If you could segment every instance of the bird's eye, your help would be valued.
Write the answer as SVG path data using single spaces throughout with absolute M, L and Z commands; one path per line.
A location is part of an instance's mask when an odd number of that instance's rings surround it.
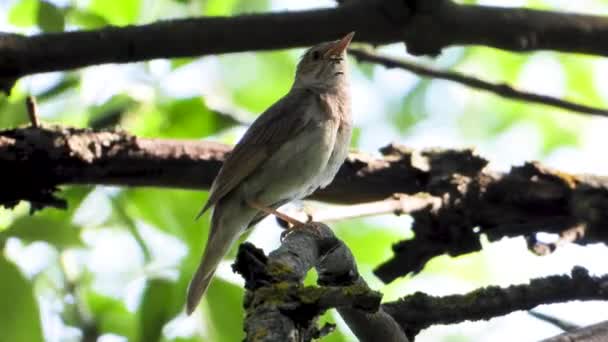
M 315 61 L 319 60 L 321 56 L 319 51 L 313 51 L 312 55 L 312 59 Z

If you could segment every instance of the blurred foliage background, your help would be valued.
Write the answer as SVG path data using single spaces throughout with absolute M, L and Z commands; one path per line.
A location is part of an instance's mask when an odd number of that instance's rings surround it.
M 46 209 L 30 217 L 28 204 L 22 203 L 12 210 L 0 209 L 0 287 L 1 291 L 0 329 L 3 341 L 237 341 L 242 339 L 242 291 L 240 279 L 231 273 L 227 260 L 197 313 L 187 318 L 183 312 L 185 289 L 205 243 L 209 221 L 207 216 L 197 222 L 193 219 L 206 198 L 206 193 L 178 190 L 82 186 L 64 188 L 61 195 L 69 201 L 69 210 Z M 107 128 L 118 126 L 140 136 L 217 140 L 233 144 L 249 122 L 288 90 L 301 50 L 292 50 L 151 61 L 137 64 L 96 66 L 79 70 L 30 76 L 19 81 L 10 97 L 0 94 L 0 129 L 27 124 L 24 102 L 27 93 L 37 96 L 43 121 L 84 127 Z M 354 111 L 356 126 L 353 147 L 372 153 L 393 140 L 414 147 L 475 147 L 492 162 L 490 167 L 499 170 L 534 158 L 565 171 L 608 174 L 608 162 L 602 156 L 607 120 L 504 99 L 446 82 L 419 78 L 406 72 L 353 62 Z M 605 246 L 568 246 L 543 259 L 529 254 L 521 238 L 486 244 L 483 252 L 457 258 L 437 257 L 419 274 L 384 286 L 371 273 L 374 267 L 390 256 L 390 244 L 410 236 L 410 218 L 385 216 L 335 223 L 336 233 L 351 247 L 368 282 L 391 300 L 418 290 L 436 294 L 462 293 L 487 284 L 504 285 L 526 281 L 532 277 L 569 271 L 573 264 L 582 264 L 595 273 L 608 273 L 608 266 L 601 262 L 608 256 Z M 333 1 L 255 0 L 0 0 L 0 31 L 29 34 L 148 23 L 163 19 L 299 9 L 335 5 Z M 504 81 L 520 88 L 604 107 L 608 101 L 608 88 L 604 83 L 608 62 L 600 58 L 547 52 L 516 54 L 480 47 L 447 49 L 437 60 L 407 56 L 402 45 L 381 47 L 382 52 L 442 68 L 450 68 L 495 82 Z M 528 341 L 556 334 L 560 331 L 521 312 L 490 321 L 429 328 L 419 336 L 420 341 Z M 608 1 L 483 0 L 477 3 L 608 14 Z M 596 309 L 606 310 L 605 303 L 573 303 L 540 309 L 582 325 L 602 319 L 591 314 Z M 278 244 L 279 230 L 271 219 L 262 223 L 249 239 L 269 252 Z M 338 323 L 338 330 L 325 341 L 349 341 L 354 339 L 336 313 L 328 313 L 323 319 Z

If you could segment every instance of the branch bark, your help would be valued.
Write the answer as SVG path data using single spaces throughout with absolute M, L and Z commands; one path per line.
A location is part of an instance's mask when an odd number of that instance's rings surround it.
M 349 49 L 349 53 L 359 61 L 376 63 L 384 66 L 387 68 L 398 68 L 409 71 L 422 77 L 427 77 L 452 81 L 471 88 L 489 92 L 502 97 L 517 100 L 540 104 L 591 115 L 608 116 L 608 110 L 576 103 L 561 99 L 556 97 L 518 90 L 505 83 L 492 83 L 470 76 L 457 72 L 432 69 L 418 64 L 386 56 L 381 55 L 368 51 L 360 49 Z
M 319 223 L 309 223 L 306 227 L 302 227 L 288 234 L 279 248 L 266 257 L 263 252 L 248 244 L 241 245 L 233 268 L 245 278 L 247 291 L 245 302 L 246 313 L 245 328 L 247 335 L 246 341 L 309 341 L 331 330 L 327 328 L 317 329 L 316 320 L 321 313 L 330 308 L 336 307 L 361 341 L 376 341 L 380 337 L 389 342 L 407 342 L 405 335 L 393 319 L 381 311 L 379 313 L 381 295 L 369 289 L 366 283 L 359 275 L 352 254 L 342 241 L 336 239 L 329 227 Z M 320 287 L 303 287 L 302 282 L 307 272 L 316 265 Z
M 323 41 L 332 40 L 348 31 L 357 30 L 357 41 L 378 44 L 404 41 L 411 54 L 437 54 L 445 47 L 457 45 L 481 45 L 513 51 L 547 50 L 608 56 L 608 46 L 602 43 L 608 32 L 608 21 L 606 17 L 514 8 L 462 5 L 446 0 L 423 1 L 375 0 L 350 2 L 336 8 L 302 11 L 164 21 L 142 26 L 109 27 L 98 30 L 33 35 L 28 37 L 12 34 L 0 34 L 0 86 L 7 91 L 16 78 L 35 73 L 64 70 L 105 63 L 126 63 L 161 58 L 169 58 L 308 46 Z M 254 31 L 257 39 L 249 39 Z
M 600 342 L 608 340 L 608 321 L 604 321 L 599 323 L 588 326 L 569 332 L 564 333 L 542 341 L 540 342 Z
M 536 162 L 514 167 L 508 173 L 497 173 L 486 169 L 487 161 L 469 150 L 431 150 L 415 151 L 399 146 L 391 145 L 381 150 L 382 158 L 352 152 L 330 186 L 313 194 L 311 198 L 323 201 L 348 204 L 380 201 L 399 193 L 410 195 L 421 193 L 431 194 L 416 198 L 413 212 L 415 238 L 400 242 L 393 246 L 394 256 L 375 271 L 385 283 L 405 274 L 419 271 L 432 257 L 447 253 L 453 256 L 480 250 L 479 237 L 484 233 L 491 242 L 503 237 L 526 236 L 533 251 L 554 250 L 558 245 L 548 246 L 535 241 L 535 233 L 542 232 L 561 234 L 562 240 L 577 243 L 608 242 L 608 177 L 569 174 L 546 168 Z M 67 184 L 86 184 L 171 187 L 190 189 L 208 189 L 230 147 L 222 144 L 199 141 L 185 141 L 139 138 L 123 132 L 67 128 L 41 128 L 27 127 L 0 132 L 0 204 L 11 207 L 21 200 L 30 201 L 35 209 L 47 206 L 65 206 L 55 195 L 56 187 Z
M 596 277 L 589 275 L 587 270 L 581 267 L 574 267 L 570 275 L 549 276 L 544 278 L 532 279 L 529 284 L 515 285 L 504 288 L 493 286 L 479 289 L 467 294 L 436 297 L 419 292 L 394 302 L 383 304 L 383 309 L 396 320 L 407 333 L 411 339 L 421 330 L 436 324 L 451 324 L 471 320 L 486 320 L 520 310 L 529 310 L 539 305 L 564 302 L 575 300 L 608 300 L 608 276 Z

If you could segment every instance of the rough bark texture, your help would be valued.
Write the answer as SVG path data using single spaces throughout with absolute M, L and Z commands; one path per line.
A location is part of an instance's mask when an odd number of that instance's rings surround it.
M 561 334 L 557 336 L 541 341 L 542 342 L 603 342 L 608 340 L 608 321 L 604 321 L 602 322 Z
M 403 147 L 392 145 L 382 149 L 382 158 L 356 153 L 351 154 L 330 186 L 312 195 L 313 199 L 345 204 L 360 203 L 385 199 L 396 193 L 412 194 L 427 193 L 435 198 L 428 206 L 413 212 L 415 238 L 393 245 L 394 257 L 376 269 L 376 274 L 387 283 L 400 276 L 420 270 L 431 257 L 447 253 L 454 256 L 479 250 L 481 246 L 479 240 L 480 234 L 484 234 L 492 241 L 505 237 L 526 236 L 530 249 L 542 255 L 556 249 L 556 244 L 545 245 L 535 241 L 536 232 L 559 233 L 565 241 L 584 243 L 608 241 L 608 233 L 604 227 L 608 224 L 608 178 L 584 175 L 573 175 L 548 169 L 537 163 L 528 163 L 503 174 L 486 170 L 487 161 L 468 150 L 433 150 L 413 151 Z M 21 128 L 0 132 L 0 204 L 11 207 L 20 200 L 31 201 L 34 209 L 46 206 L 65 206 L 64 202 L 54 194 L 57 186 L 67 184 L 88 184 L 173 187 L 191 189 L 208 189 L 230 147 L 222 144 L 199 141 L 183 141 L 139 138 L 122 132 L 66 128 Z
M 165 21 L 141 26 L 111 27 L 96 30 L 32 35 L 28 37 L 12 34 L 0 34 L 0 90 L 8 91 L 16 79 L 22 76 L 42 72 L 65 70 L 104 63 L 126 63 L 161 58 L 168 58 L 307 46 L 323 41 L 332 40 L 352 30 L 357 31 L 356 41 L 378 44 L 404 41 L 411 54 L 437 54 L 445 47 L 457 45 L 481 45 L 514 51 L 548 50 L 608 56 L 608 46 L 602 42 L 608 33 L 608 19 L 604 17 L 513 8 L 461 5 L 445 0 L 373 0 L 369 1 L 350 1 L 336 8 L 303 11 L 256 14 L 227 17 L 213 17 Z M 255 32 L 256 39 L 251 39 L 251 32 Z
M 401 342 L 413 341 L 420 331 L 436 324 L 452 324 L 467 321 L 487 320 L 520 310 L 529 310 L 543 304 L 559 303 L 575 300 L 608 300 L 608 274 L 601 277 L 590 276 L 587 270 L 581 267 L 574 267 L 570 275 L 558 275 L 532 279 L 528 284 L 514 285 L 503 288 L 494 286 L 478 289 L 466 294 L 437 297 L 418 292 L 396 301 L 379 305 L 381 295 L 369 289 L 364 279 L 359 276 L 356 263 L 348 247 L 334 236 L 330 228 L 320 223 L 309 223 L 305 229 L 298 229 L 287 235 L 279 248 L 266 257 L 262 251 L 247 243 L 242 245 L 233 268 L 243 276 L 248 290 L 244 304 L 247 312 L 245 327 L 248 341 L 307 341 L 331 332 L 332 326 L 317 327 L 316 320 L 321 313 L 330 308 L 336 308 L 345 321 L 361 342 L 374 341 Z M 575 341 L 601 341 L 607 332 L 604 324 L 570 332 L 547 341 L 567 341 L 571 337 Z M 302 282 L 308 270 L 316 267 L 319 287 L 303 287 Z
M 397 321 L 406 332 L 411 339 L 421 330 L 436 324 L 451 324 L 465 321 L 486 320 L 520 310 L 529 310 L 539 305 L 565 302 L 575 300 L 608 300 L 608 276 L 598 277 L 590 276 L 585 268 L 575 267 L 570 275 L 549 276 L 544 278 L 532 279 L 529 284 L 515 285 L 504 288 L 493 286 L 479 289 L 463 295 L 455 295 L 440 297 L 431 296 L 420 292 L 405 297 L 395 302 L 383 304 L 383 309 Z
M 233 268 L 245 278 L 247 291 L 244 305 L 247 313 L 245 321 L 246 341 L 310 341 L 330 332 L 334 328 L 329 326 L 318 329 L 316 321 L 320 314 L 331 308 L 349 308 L 355 315 L 374 314 L 380 306 L 381 294 L 370 290 L 364 281 L 360 280 L 352 255 L 344 243 L 336 238 L 329 227 L 319 223 L 310 223 L 305 227 L 301 227 L 286 235 L 281 247 L 266 257 L 262 251 L 249 244 L 241 245 Z M 308 271 L 316 265 L 320 275 L 319 279 L 320 287 L 303 287 L 302 282 Z M 392 327 L 404 337 L 406 337 L 391 317 L 384 317 L 392 323 Z M 407 342 L 407 339 L 390 339 L 396 342 Z M 362 322 L 362 327 L 376 327 Z M 362 341 L 371 341 L 363 336 Z

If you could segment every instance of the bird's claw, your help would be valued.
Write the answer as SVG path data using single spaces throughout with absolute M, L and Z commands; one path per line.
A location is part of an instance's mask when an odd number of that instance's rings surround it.
M 291 226 L 292 227 L 286 228 L 282 233 L 281 231 L 280 239 L 281 244 L 287 236 L 297 230 L 306 230 L 319 237 L 321 236 L 321 232 L 318 226 L 318 225 L 313 222 L 309 222 L 307 223 L 303 223 Z

